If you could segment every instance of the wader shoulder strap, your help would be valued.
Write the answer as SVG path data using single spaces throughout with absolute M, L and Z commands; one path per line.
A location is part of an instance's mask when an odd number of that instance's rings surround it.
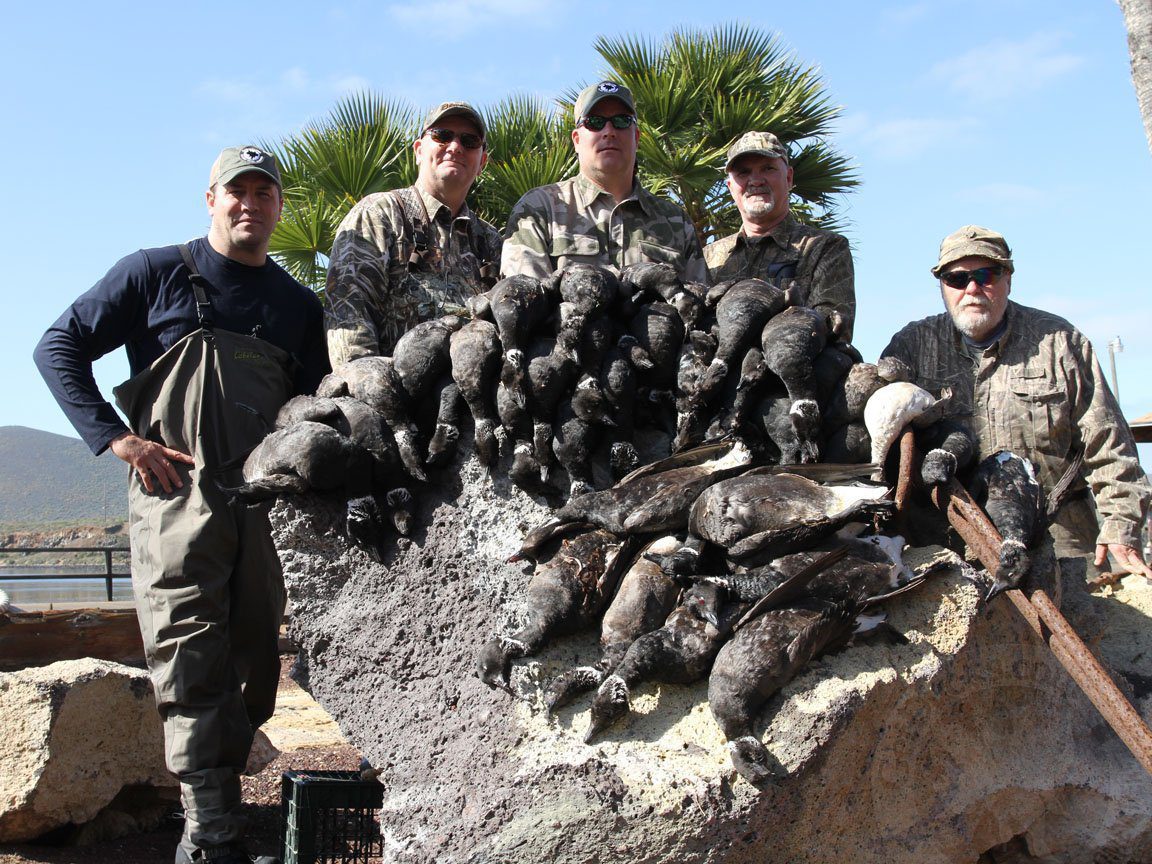
M 188 274 L 196 299 L 196 311 L 201 328 L 208 334 L 212 333 L 213 325 L 211 307 L 207 295 L 206 288 L 211 285 L 199 272 L 194 262 L 189 245 L 180 243 L 177 248 L 188 270 Z

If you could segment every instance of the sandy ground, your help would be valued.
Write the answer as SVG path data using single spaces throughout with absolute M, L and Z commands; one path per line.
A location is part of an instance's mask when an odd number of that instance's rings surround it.
M 358 767 L 359 755 L 346 741 L 330 716 L 288 676 L 294 658 L 286 654 L 282 659 L 282 672 L 275 715 L 263 728 L 269 739 L 282 753 L 256 775 L 243 778 L 245 809 L 249 819 L 249 851 L 260 854 L 279 854 L 282 831 L 280 810 L 282 773 L 288 770 L 350 770 Z M 182 828 L 180 812 L 175 807 L 173 814 L 154 830 L 84 846 L 40 844 L 0 845 L 0 864 L 104 864 L 155 864 L 172 861 Z

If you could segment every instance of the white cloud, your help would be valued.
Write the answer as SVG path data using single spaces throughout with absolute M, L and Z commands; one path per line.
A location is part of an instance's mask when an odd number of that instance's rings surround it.
M 330 85 L 332 90 L 341 95 L 354 92 L 372 90 L 372 84 L 367 78 L 357 75 L 347 75 L 332 80 Z
M 197 93 L 219 101 L 233 103 L 249 103 L 262 100 L 266 97 L 263 90 L 251 81 L 215 79 L 204 80 L 196 88 Z
M 311 83 L 310 78 L 306 70 L 299 67 L 293 67 L 284 71 L 281 75 L 281 80 L 290 90 L 299 91 L 303 91 L 308 89 Z
M 1023 184 L 1003 183 L 991 183 L 978 186 L 969 187 L 958 191 L 957 196 L 960 200 L 994 204 L 1028 204 L 1042 202 L 1046 197 L 1043 191 L 1035 187 Z
M 543 23 L 556 18 L 557 0 L 433 0 L 426 2 L 416 2 L 395 3 L 386 8 L 389 14 L 400 26 L 424 29 L 433 27 L 438 38 L 452 40 L 461 38 L 494 23 L 511 20 L 521 24 L 535 20 Z
M 930 70 L 929 79 L 945 84 L 950 89 L 979 103 L 1000 102 L 1034 93 L 1082 66 L 1085 58 L 1060 49 L 1065 38 L 1057 34 L 1040 33 L 1021 40 L 994 40 L 982 43 L 957 57 L 939 62 Z
M 913 24 L 928 16 L 934 7 L 930 2 L 916 2 L 882 9 L 879 16 L 887 23 L 901 27 Z
M 921 155 L 941 143 L 953 141 L 966 133 L 980 127 L 975 118 L 904 118 L 876 123 L 854 120 L 852 134 L 879 157 L 889 159 L 904 159 Z
M 251 80 L 229 80 L 214 78 L 203 81 L 196 88 L 196 93 L 213 101 L 230 104 L 266 105 L 289 101 L 302 97 L 317 97 L 325 99 L 372 88 L 372 82 L 360 75 L 353 73 L 326 76 L 317 80 L 304 67 L 295 66 L 284 70 L 277 75 L 261 81 Z

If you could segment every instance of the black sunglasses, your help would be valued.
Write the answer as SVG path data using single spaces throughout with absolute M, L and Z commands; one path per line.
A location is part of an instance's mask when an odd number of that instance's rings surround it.
M 958 270 L 942 273 L 939 278 L 947 286 L 956 289 L 965 289 L 970 281 L 974 281 L 978 286 L 983 287 L 994 281 L 1002 276 L 1005 268 L 1001 264 L 979 268 L 968 271 Z
M 477 134 L 466 132 L 458 133 L 450 129 L 438 127 L 431 127 L 424 131 L 437 143 L 447 145 L 458 139 L 460 143 L 465 149 L 474 150 L 481 148 L 485 140 Z
M 627 129 L 633 125 L 636 121 L 636 117 L 629 114 L 618 114 L 610 117 L 606 117 L 599 115 L 586 115 L 577 125 L 581 125 L 593 131 L 600 131 L 610 122 L 614 129 L 621 130 Z

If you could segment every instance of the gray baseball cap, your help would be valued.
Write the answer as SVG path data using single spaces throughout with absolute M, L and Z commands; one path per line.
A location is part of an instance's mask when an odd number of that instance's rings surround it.
M 779 158 L 788 163 L 789 157 L 787 149 L 775 135 L 769 132 L 750 131 L 744 134 L 733 143 L 728 151 L 725 171 L 729 170 L 734 161 L 741 156 L 752 153 L 774 158 Z
M 210 189 L 217 184 L 226 184 L 241 174 L 253 171 L 262 173 L 276 183 L 278 187 L 282 185 L 277 160 L 272 154 L 254 145 L 244 145 L 224 149 L 212 165 L 209 184 Z
M 623 85 L 610 81 L 601 81 L 582 90 L 577 99 L 574 108 L 574 119 L 578 122 L 584 117 L 601 101 L 608 98 L 615 98 L 619 100 L 635 115 L 636 111 L 634 100 L 631 91 Z
M 1015 271 L 1011 251 L 1003 235 L 980 226 L 966 224 L 946 237 L 941 241 L 938 264 L 930 271 L 937 278 L 949 264 L 967 257 L 981 257 L 986 258 L 1006 267 L 1009 272 Z
M 478 111 L 468 103 L 460 101 L 442 103 L 431 110 L 427 116 L 421 131 L 422 133 L 434 126 L 445 117 L 454 116 L 461 116 L 471 121 L 476 126 L 481 138 L 486 138 L 486 126 L 483 119 Z

